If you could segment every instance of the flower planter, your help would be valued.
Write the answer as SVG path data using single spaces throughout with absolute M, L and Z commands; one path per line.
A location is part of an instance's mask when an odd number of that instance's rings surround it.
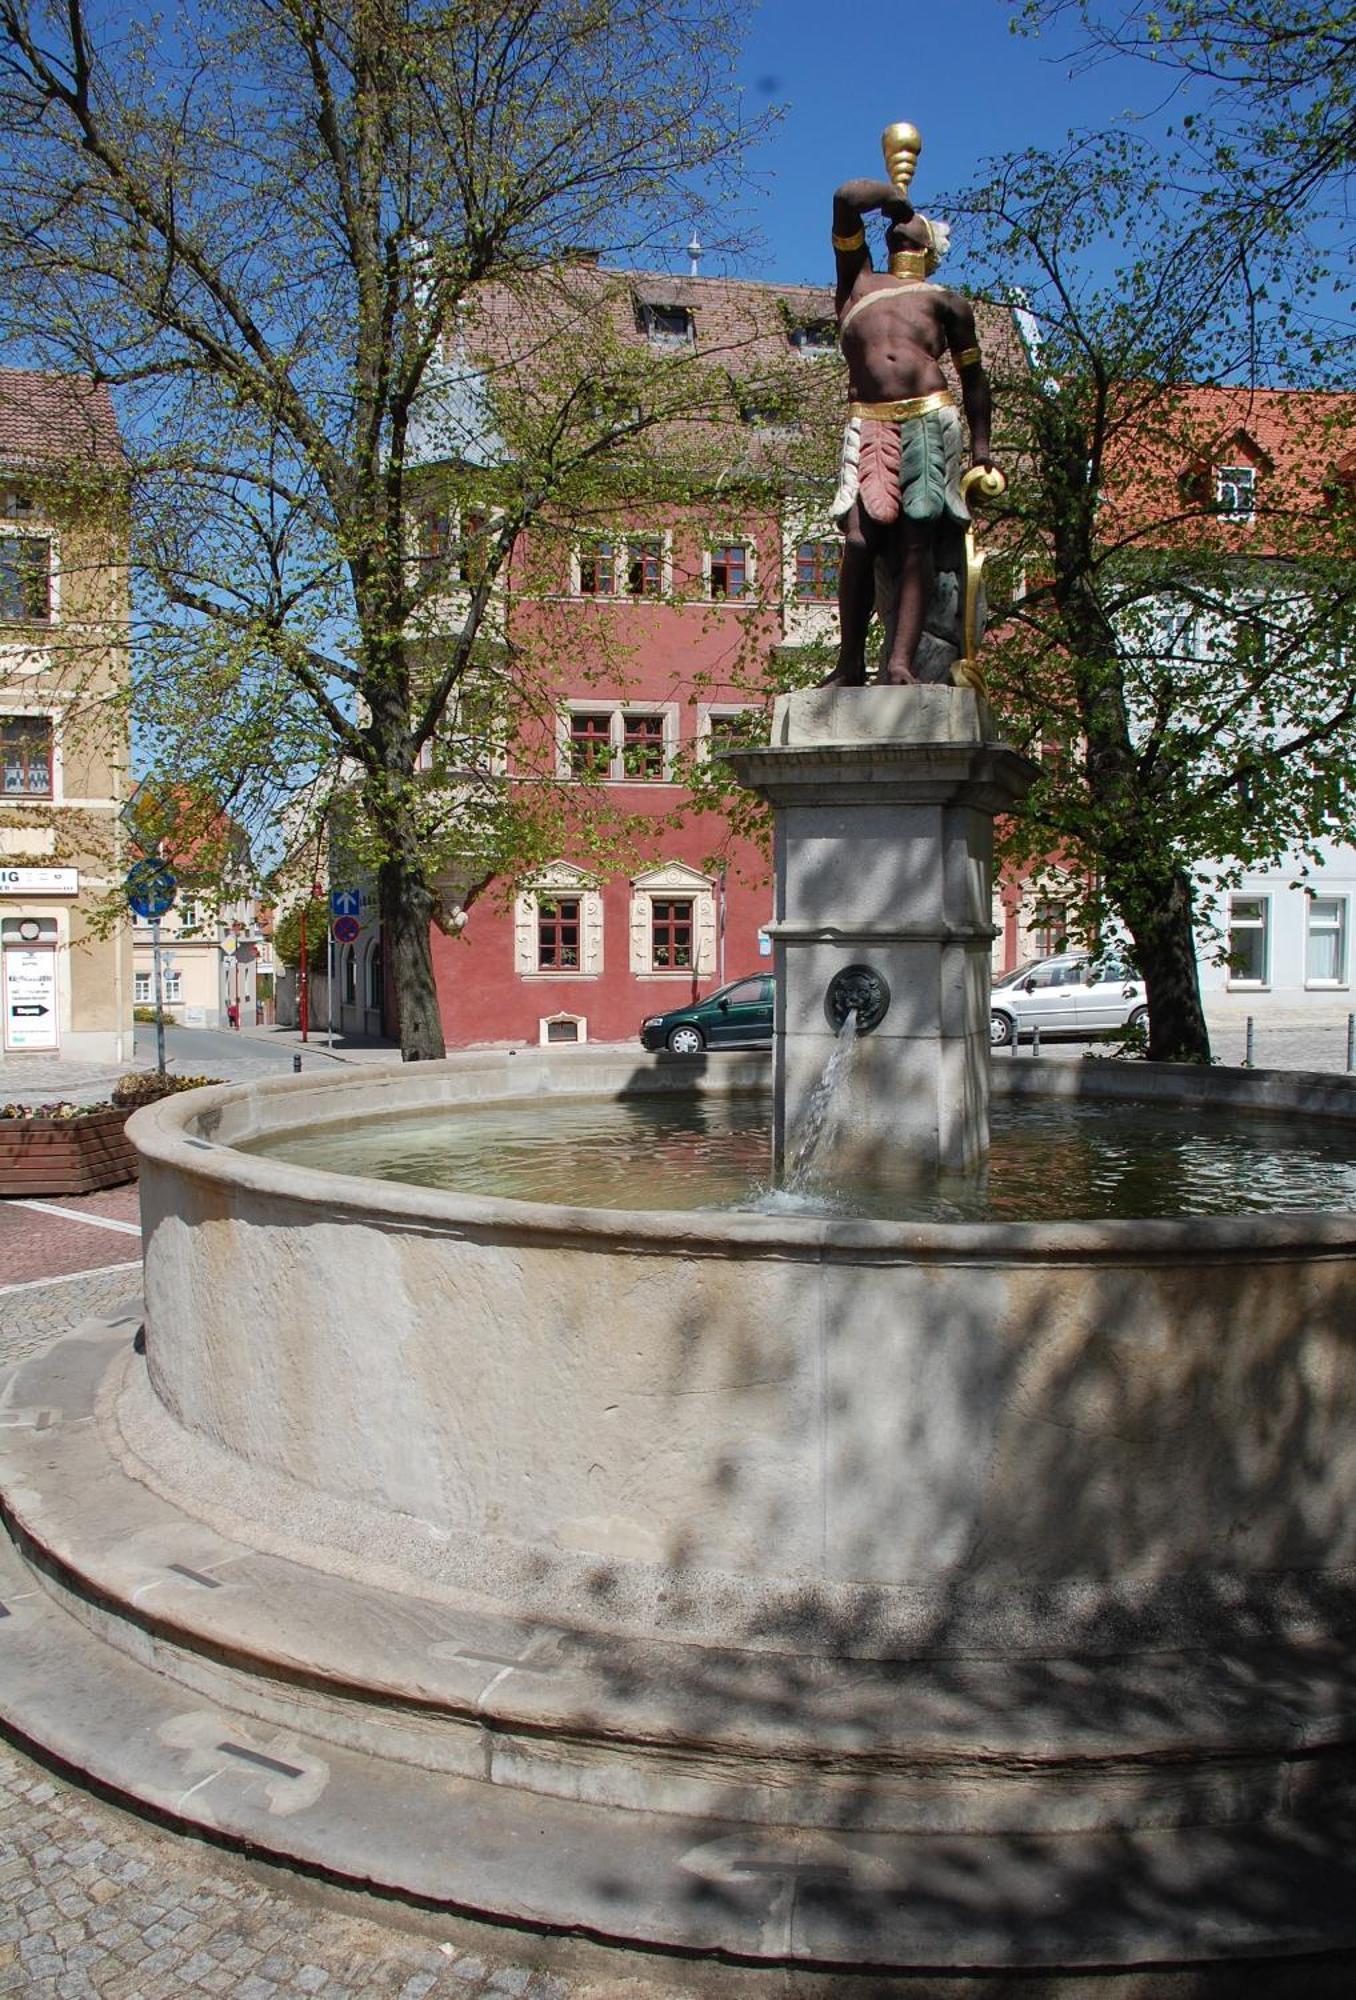
M 137 1154 L 124 1133 L 128 1111 L 112 1107 L 76 1117 L 0 1118 L 0 1197 L 23 1195 L 82 1194 L 129 1182 L 138 1176 Z

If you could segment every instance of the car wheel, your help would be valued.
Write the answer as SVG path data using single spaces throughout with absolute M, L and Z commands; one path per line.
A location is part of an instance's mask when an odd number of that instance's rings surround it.
M 681 1055 L 694 1055 L 702 1051 L 705 1045 L 703 1036 L 698 1028 L 690 1024 L 682 1024 L 671 1030 L 667 1038 L 667 1047 L 671 1052 Z
M 1142 1005 L 1135 1008 L 1128 1017 L 1126 1025 L 1127 1029 L 1147 1032 L 1149 1025 L 1149 1009 Z
M 991 1046 L 1000 1048 L 1009 1046 L 1014 1040 L 1014 1024 L 1010 1016 L 997 1012 L 992 1012 L 990 1018 L 990 1038 Z

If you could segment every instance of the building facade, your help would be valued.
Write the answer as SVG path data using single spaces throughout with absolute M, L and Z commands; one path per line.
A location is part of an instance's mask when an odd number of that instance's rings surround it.
M 574 839 L 566 802 L 558 848 L 521 880 L 445 884 L 453 920 L 431 940 L 443 1029 L 448 1046 L 634 1040 L 642 1021 L 770 964 L 771 856 L 735 824 L 707 779 L 723 745 L 764 724 L 775 690 L 814 681 L 833 662 L 840 535 L 827 516 L 832 480 L 786 476 L 800 403 L 842 409 L 831 293 L 826 289 L 611 272 L 597 274 L 615 329 L 652 354 L 713 359 L 736 380 L 728 420 L 711 426 L 704 447 L 717 470 L 701 502 L 656 494 L 604 530 L 592 526 L 518 550 L 506 637 L 522 653 L 550 660 L 549 719 L 536 721 L 528 759 L 517 742 L 506 753 L 505 783 L 530 783 L 527 766 L 576 794 Z M 433 515 L 417 525 L 416 546 L 426 560 L 452 559 L 445 615 L 457 618 L 457 549 L 469 546 L 468 519 Z M 377 938 L 371 927 L 342 956 L 340 978 L 360 992 Z M 994 308 L 982 320 L 983 339 L 1011 353 L 1018 347 L 1010 315 Z M 595 858 L 597 820 L 627 829 L 618 854 Z M 775 395 L 738 386 L 775 382 Z
M 0 1064 L 29 1054 L 113 1064 L 131 1059 L 133 989 L 130 930 L 120 892 L 125 847 L 118 817 L 126 788 L 128 647 L 127 518 L 118 432 L 108 392 L 80 379 L 0 369 L 0 941 L 3 1011 Z

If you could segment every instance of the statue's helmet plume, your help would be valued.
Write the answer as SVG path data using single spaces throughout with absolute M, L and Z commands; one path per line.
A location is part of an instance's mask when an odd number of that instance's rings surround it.
M 882 148 L 887 174 L 898 195 L 905 195 L 911 183 L 922 146 L 922 139 L 917 127 L 907 122 L 897 122 L 887 126 L 882 135 Z

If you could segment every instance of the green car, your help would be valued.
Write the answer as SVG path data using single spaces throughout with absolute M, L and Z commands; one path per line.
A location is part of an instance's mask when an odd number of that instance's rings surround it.
M 709 1047 L 770 1046 L 773 1029 L 774 981 L 770 973 L 739 979 L 705 998 L 662 1014 L 647 1016 L 641 1025 L 640 1038 L 644 1049 L 653 1051 L 665 1048 L 677 1054 L 694 1055 Z

